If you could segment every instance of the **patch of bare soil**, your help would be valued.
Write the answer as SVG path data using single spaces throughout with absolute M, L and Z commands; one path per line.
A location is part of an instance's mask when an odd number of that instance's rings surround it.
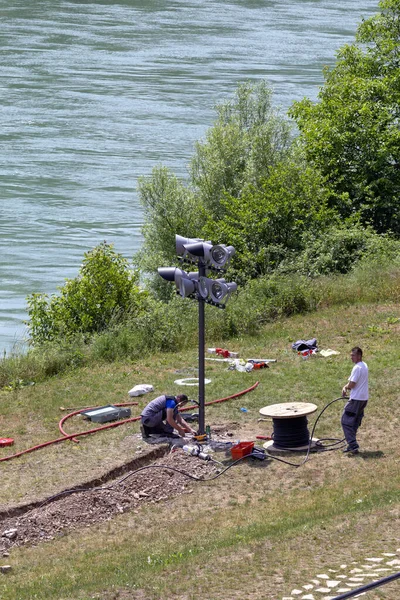
M 156 503 L 184 493 L 191 493 L 193 480 L 186 475 L 201 479 L 206 479 L 217 473 L 218 467 L 215 463 L 185 454 L 180 448 L 147 465 L 102 486 L 89 488 L 74 493 L 66 492 L 46 500 L 39 505 L 17 516 L 3 516 L 0 520 L 0 553 L 6 554 L 14 547 L 27 544 L 34 545 L 44 541 L 53 539 L 69 530 L 77 529 L 110 519 L 116 514 L 137 509 L 145 503 Z

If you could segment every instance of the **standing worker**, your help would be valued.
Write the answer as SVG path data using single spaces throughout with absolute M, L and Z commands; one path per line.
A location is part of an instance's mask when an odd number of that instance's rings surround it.
M 357 431 L 361 424 L 364 413 L 364 409 L 367 403 L 369 397 L 368 382 L 368 366 L 362 359 L 362 349 L 359 347 L 354 347 L 351 351 L 351 359 L 354 364 L 352 371 L 347 383 L 342 390 L 342 396 L 346 397 L 348 389 L 350 392 L 350 397 L 344 408 L 341 420 L 341 424 L 348 447 L 344 450 L 345 453 L 358 454 L 359 450 L 359 446 L 356 437 Z
M 184 393 L 176 396 L 171 396 L 163 395 L 151 401 L 143 410 L 141 414 L 141 430 L 143 437 L 147 437 L 151 434 L 160 434 L 170 436 L 173 434 L 174 429 L 177 430 L 180 436 L 184 437 L 186 433 L 196 433 L 186 422 L 179 413 L 179 407 L 188 402 L 188 398 Z

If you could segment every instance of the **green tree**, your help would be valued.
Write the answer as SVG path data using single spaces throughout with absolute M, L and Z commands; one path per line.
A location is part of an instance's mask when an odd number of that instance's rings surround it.
M 59 294 L 51 295 L 34 293 L 27 297 L 29 321 L 27 321 L 31 342 L 38 345 L 61 337 L 65 338 L 79 333 L 88 334 L 104 330 L 113 322 L 117 322 L 143 310 L 146 295 L 138 288 L 138 274 L 131 270 L 126 259 L 114 251 L 113 246 L 104 242 L 85 254 L 78 276 L 74 279 L 67 279 Z
M 272 105 L 272 90 L 264 80 L 255 84 L 248 82 L 239 85 L 233 98 L 216 106 L 217 118 L 213 126 L 207 132 L 205 141 L 198 141 L 195 146 L 195 152 L 190 165 L 191 182 L 198 198 L 208 213 L 216 217 L 222 217 L 224 213 L 224 205 L 220 200 L 226 192 L 237 199 L 241 196 L 248 185 L 258 187 L 268 174 L 271 168 L 286 156 L 291 146 L 291 128 L 288 120 L 282 117 Z
M 176 264 L 175 245 L 175 234 L 191 237 L 204 237 L 203 228 L 207 218 L 222 219 L 227 208 L 222 200 L 226 193 L 235 198 L 240 198 L 249 186 L 256 190 L 271 170 L 289 155 L 291 143 L 289 122 L 273 109 L 271 99 L 272 93 L 265 81 L 254 84 L 246 83 L 239 85 L 233 98 L 216 106 L 217 117 L 213 126 L 208 130 L 205 140 L 197 143 L 190 165 L 188 184 L 181 181 L 164 166 L 156 166 L 149 177 L 142 177 L 139 181 L 139 198 L 144 210 L 143 242 L 140 250 L 134 257 L 134 262 L 142 271 L 152 274 L 156 272 L 157 267 Z M 158 297 L 166 299 L 172 294 L 172 286 L 166 287 L 159 276 L 147 278 L 147 285 L 155 291 Z M 212 241 L 231 243 L 227 237 Z
M 191 237 L 197 237 L 202 227 L 202 208 L 196 201 L 192 192 L 168 169 L 162 166 L 158 166 L 153 169 L 151 177 L 143 177 L 139 179 L 139 197 L 144 211 L 144 224 L 142 228 L 143 241 L 140 249 L 134 257 L 134 263 L 139 266 L 141 271 L 153 274 L 159 266 L 168 266 L 176 262 L 175 241 L 175 234 Z M 171 295 L 172 286 L 162 285 L 162 279 L 157 276 L 153 279 L 147 280 L 148 285 L 155 291 L 158 296 L 165 298 Z
M 393 231 L 396 235 L 400 234 L 400 0 L 382 0 L 379 4 L 381 12 L 373 17 L 362 22 L 358 29 L 355 44 L 345 46 L 338 52 L 336 65 L 331 69 L 325 69 L 325 83 L 319 94 L 319 101 L 315 104 L 307 99 L 294 103 L 290 113 L 297 122 L 308 158 L 322 171 L 339 196 L 334 204 L 342 217 L 358 214 L 363 223 L 372 225 L 378 233 Z
M 304 247 L 304 233 L 309 230 L 320 234 L 337 219 L 333 210 L 328 208 L 329 191 L 325 186 L 320 173 L 305 163 L 300 153 L 293 151 L 290 158 L 272 167 L 258 188 L 248 187 L 239 199 L 226 195 L 221 202 L 225 211 L 224 218 L 215 220 L 210 218 L 204 229 L 206 236 L 214 240 L 228 240 L 236 249 L 234 264 L 229 273 L 238 283 L 273 272 L 283 260 L 302 251 Z

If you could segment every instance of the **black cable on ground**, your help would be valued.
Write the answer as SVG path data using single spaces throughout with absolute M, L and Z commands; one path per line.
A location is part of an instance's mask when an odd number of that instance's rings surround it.
M 162 469 L 172 471 L 185 476 L 193 480 L 200 482 L 212 481 L 212 480 L 216 479 L 232 467 L 242 460 L 251 456 L 252 454 L 241 457 L 229 465 L 222 471 L 214 476 L 207 479 L 197 477 L 179 469 L 165 465 L 149 465 L 141 467 L 137 470 L 133 471 L 111 485 L 109 486 L 101 486 L 90 488 L 72 488 L 58 493 L 45 500 L 41 505 L 35 508 L 40 508 L 46 504 L 64 495 L 70 495 L 74 493 L 85 492 L 90 492 L 108 490 L 124 482 L 125 480 L 141 471 L 149 469 Z M 219 464 L 223 464 L 217 461 L 213 461 Z
M 243 460 L 252 457 L 252 454 L 248 454 L 234 461 L 223 470 L 215 475 L 207 479 L 199 478 L 177 468 L 164 465 L 150 465 L 144 466 L 126 475 L 116 482 L 109 486 L 102 486 L 91 488 L 72 488 L 59 493 L 45 500 L 38 508 L 40 508 L 46 504 L 64 495 L 69 495 L 75 493 L 108 490 L 122 483 L 130 477 L 144 470 L 155 468 L 156 469 L 163 469 L 175 472 L 183 475 L 193 480 L 200 482 L 206 482 L 215 480 L 225 473 L 231 468 Z M 308 462 L 312 444 L 312 439 L 318 422 L 322 415 L 329 406 L 340 400 L 345 400 L 346 398 L 341 397 L 333 400 L 326 405 L 319 414 L 314 424 L 308 443 L 307 453 L 303 460 L 299 463 L 294 463 L 285 459 L 270 454 L 266 455 L 270 458 L 297 468 Z M 341 443 L 345 440 L 334 440 L 334 438 L 326 438 L 326 441 L 334 441 L 334 443 L 327 446 L 320 445 L 319 451 L 327 451 L 330 449 L 339 449 L 337 448 L 330 448 Z M 222 465 L 219 462 L 214 460 L 212 461 Z
M 397 579 L 400 578 L 400 572 L 397 573 L 381 579 L 377 581 L 369 583 L 363 586 L 358 588 L 334 597 L 332 600 L 343 600 L 360 595 L 360 594 L 370 590 L 381 586 Z

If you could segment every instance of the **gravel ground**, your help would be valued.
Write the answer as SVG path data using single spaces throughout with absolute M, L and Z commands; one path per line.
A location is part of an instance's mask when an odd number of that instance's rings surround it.
M 151 463 L 157 468 L 146 466 L 139 472 L 125 475 L 104 485 L 101 489 L 95 488 L 66 495 L 60 495 L 44 501 L 42 505 L 16 517 L 5 517 L 0 520 L 0 553 L 6 554 L 14 547 L 24 545 L 36 545 L 43 541 L 50 540 L 68 531 L 111 519 L 114 515 L 136 509 L 145 503 L 156 503 L 184 493 L 190 493 L 194 481 L 185 475 L 172 470 L 177 469 L 201 479 L 206 479 L 216 474 L 219 468 L 215 463 L 187 455 L 180 448 Z

